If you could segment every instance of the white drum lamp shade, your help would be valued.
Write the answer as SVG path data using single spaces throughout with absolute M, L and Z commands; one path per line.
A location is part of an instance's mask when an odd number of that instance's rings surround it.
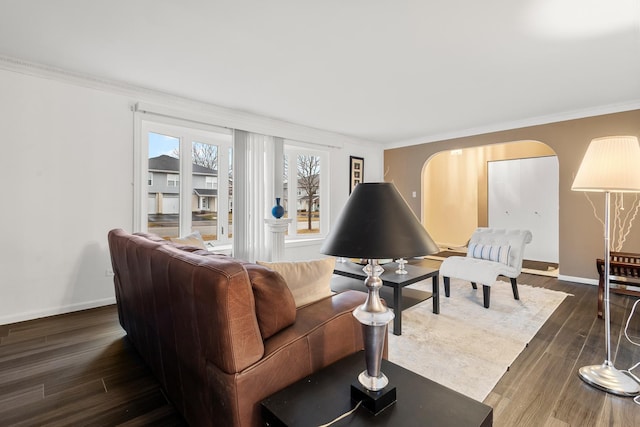
M 577 191 L 600 192 L 640 192 L 640 147 L 637 136 L 613 136 L 599 138 L 592 140 L 583 159 L 572 186 L 572 190 Z

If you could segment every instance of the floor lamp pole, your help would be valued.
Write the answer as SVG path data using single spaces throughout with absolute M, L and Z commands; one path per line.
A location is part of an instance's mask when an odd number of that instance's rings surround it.
M 614 394 L 624 396 L 634 396 L 640 394 L 640 385 L 629 376 L 620 371 L 615 368 L 611 358 L 610 319 L 610 304 L 609 300 L 610 292 L 610 243 L 609 238 L 610 230 L 609 226 L 610 220 L 610 192 L 606 190 L 605 195 L 604 234 L 605 251 L 604 268 L 604 310 L 606 357 L 602 365 L 596 365 L 586 366 L 579 369 L 579 375 L 582 380 L 591 385 L 604 391 Z
M 605 197 L 604 230 L 605 260 L 604 259 L 605 278 L 605 292 L 604 296 L 605 312 L 605 336 L 606 358 L 604 363 L 613 366 L 611 359 L 610 321 L 610 299 L 609 301 L 610 293 L 610 191 L 605 191 Z

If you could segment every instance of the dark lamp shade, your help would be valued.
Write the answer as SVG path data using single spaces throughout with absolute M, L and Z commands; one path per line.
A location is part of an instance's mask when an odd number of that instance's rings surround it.
M 439 249 L 396 188 L 393 183 L 362 183 L 357 185 L 353 191 L 320 250 L 324 254 L 342 257 L 369 259 L 394 259 L 421 256 L 437 253 Z

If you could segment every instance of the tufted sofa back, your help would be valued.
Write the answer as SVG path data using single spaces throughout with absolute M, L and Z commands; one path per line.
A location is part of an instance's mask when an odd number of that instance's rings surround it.
M 260 409 L 260 400 L 334 362 L 363 348 L 362 326 L 352 315 L 353 309 L 366 301 L 366 292 L 347 291 L 332 295 L 296 309 L 294 298 L 283 277 L 268 268 L 190 246 L 177 245 L 150 234 L 139 233 L 131 234 L 119 229 L 109 231 L 108 238 L 120 324 L 127 332 L 129 340 L 157 378 L 169 399 L 191 426 L 216 426 L 255 427 L 263 425 Z
M 117 228 L 109 233 L 108 238 L 114 273 L 114 282 L 120 323 L 127 332 L 130 339 L 176 405 L 184 407 L 183 413 L 202 419 L 210 417 L 204 410 L 208 404 L 205 392 L 207 375 L 206 360 L 212 363 L 222 372 L 233 375 L 252 365 L 263 357 L 265 350 L 250 276 L 242 262 L 226 255 L 203 254 L 194 247 L 177 246 L 150 234 L 130 234 Z M 268 305 L 284 313 L 275 319 L 288 319 L 286 324 L 264 326 L 273 334 L 275 329 L 282 329 L 295 321 L 295 305 L 286 285 L 283 281 L 272 286 L 279 290 L 277 300 Z M 261 271 L 253 271 L 254 280 L 261 277 Z M 274 275 L 270 270 L 263 268 L 265 275 Z

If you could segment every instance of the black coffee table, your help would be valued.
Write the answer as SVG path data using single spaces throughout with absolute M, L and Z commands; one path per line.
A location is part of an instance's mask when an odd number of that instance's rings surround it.
M 439 314 L 439 270 L 425 267 L 407 264 L 405 268 L 408 273 L 404 275 L 394 273 L 398 268 L 396 262 L 381 265 L 385 271 L 380 275 L 384 286 L 393 288 L 392 306 L 395 316 L 393 322 L 393 334 L 401 335 L 402 318 L 401 311 L 430 297 L 433 299 L 433 313 Z M 332 280 L 331 289 L 337 292 L 347 289 L 367 290 L 363 283 L 366 276 L 363 270 L 364 265 L 348 261 L 335 263 L 334 274 L 360 280 L 360 284 L 349 281 Z M 403 289 L 404 287 L 432 277 L 432 294 L 414 289 Z M 381 288 L 381 296 L 387 300 L 384 295 Z
M 376 416 L 363 407 L 359 407 L 354 413 L 337 422 L 333 427 L 347 426 L 352 427 L 362 426 L 445 427 L 492 427 L 493 411 L 491 407 L 423 377 L 383 359 L 382 370 L 389 379 L 390 385 L 396 387 L 397 401 Z M 356 403 L 350 400 L 350 384 L 357 381 L 357 376 L 365 367 L 364 354 L 360 352 L 335 363 L 267 398 L 261 402 L 264 425 L 272 427 L 295 427 L 318 426 L 329 422 L 354 408 Z

